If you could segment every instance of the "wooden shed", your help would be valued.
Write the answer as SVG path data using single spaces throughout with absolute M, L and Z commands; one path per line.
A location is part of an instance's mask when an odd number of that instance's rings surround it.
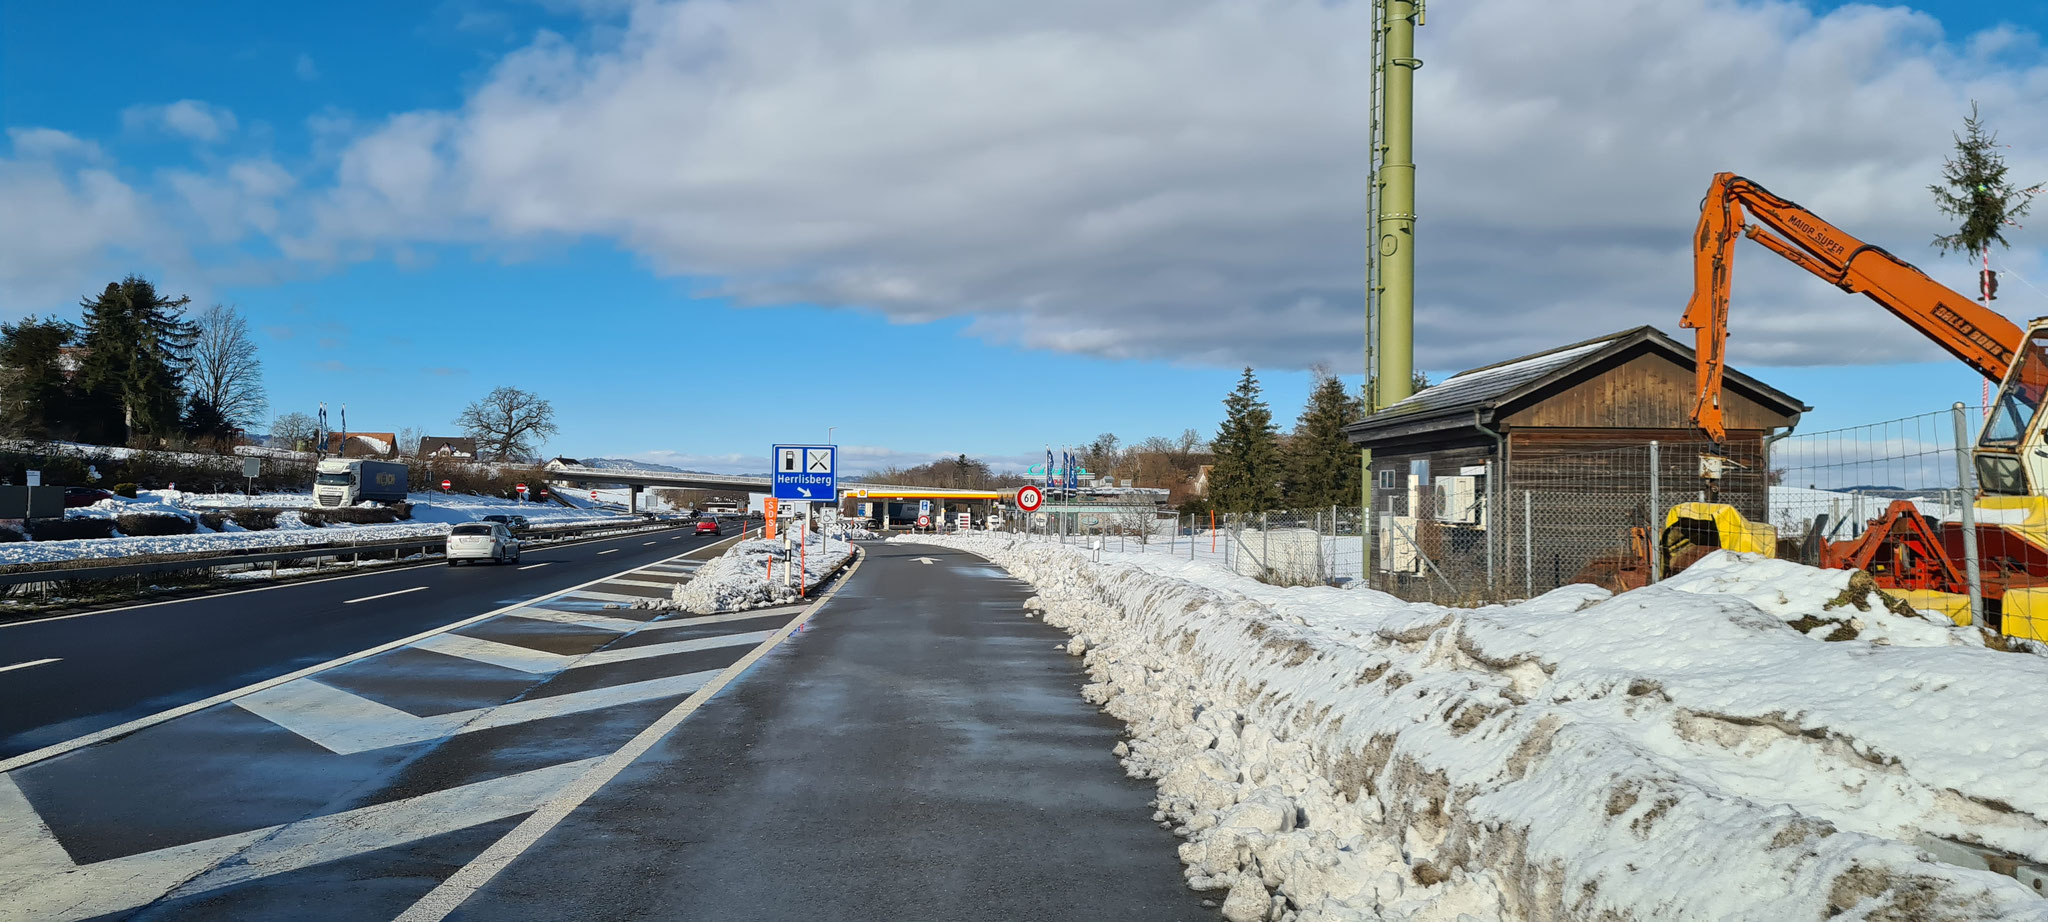
M 1696 393 L 1693 349 L 1651 327 L 1645 326 L 1462 372 L 1347 427 L 1351 442 L 1373 452 L 1374 506 L 1382 529 L 1378 569 L 1456 583 L 1453 572 L 1536 591 L 1567 582 L 1589 561 L 1614 550 L 1631 527 L 1650 524 L 1677 502 L 1707 500 L 1730 503 L 1753 519 L 1764 520 L 1771 474 L 1769 447 L 1773 437 L 1788 433 L 1810 406 L 1732 367 L 1726 371 L 1723 404 L 1729 438 L 1711 447 L 1689 418 Z

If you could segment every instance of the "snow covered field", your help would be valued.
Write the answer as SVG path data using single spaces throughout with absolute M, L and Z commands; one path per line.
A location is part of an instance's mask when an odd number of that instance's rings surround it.
M 2032 694 L 2048 684 L 2048 657 L 1986 649 L 1975 631 L 1883 607 L 1883 599 L 1851 586 L 1852 574 L 1721 552 L 1657 586 L 1615 597 L 1592 586 L 1570 586 L 1520 604 L 1461 610 L 1405 602 L 1375 591 L 1269 587 L 1210 563 L 1152 553 L 1092 554 L 1048 541 L 977 535 L 906 538 L 978 552 L 1036 586 L 1045 620 L 1068 631 L 1093 680 L 1083 693 L 1129 725 L 1132 741 L 1117 748 L 1131 774 L 1158 782 L 1160 818 L 1187 837 L 1180 853 L 1192 885 L 1223 891 L 1226 919 L 1319 922 L 1498 920 L 2048 920 L 2048 904 L 2015 878 L 1937 861 L 1915 843 L 1938 837 L 1986 846 L 2023 862 L 2048 863 L 2048 744 Z
M 0 566 L 83 558 L 116 558 L 144 555 L 257 548 L 275 548 L 340 541 L 376 541 L 445 534 L 451 524 L 473 521 L 488 513 L 523 514 L 536 528 L 602 521 L 615 518 L 610 512 L 518 503 L 490 497 L 413 493 L 412 520 L 394 524 L 309 526 L 290 510 L 315 506 L 311 494 L 267 494 L 249 498 L 238 494 L 205 494 L 176 491 L 142 491 L 134 500 L 116 498 L 66 512 L 69 518 L 107 517 L 138 513 L 195 515 L 199 513 L 247 507 L 286 508 L 274 530 L 246 531 L 231 523 L 222 531 L 210 531 L 202 524 L 194 534 L 0 543 Z

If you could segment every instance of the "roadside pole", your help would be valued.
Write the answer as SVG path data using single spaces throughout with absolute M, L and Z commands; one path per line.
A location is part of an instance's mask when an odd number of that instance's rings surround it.
M 1956 441 L 1956 459 L 1961 497 L 1959 505 L 1964 547 L 1965 567 L 1972 624 L 1980 630 L 1984 629 L 1983 617 L 1984 611 L 1981 581 L 1980 560 L 1974 509 L 1977 490 L 1970 450 L 1972 443 L 1968 430 L 1967 409 L 1962 402 L 1954 402 L 1952 409 Z

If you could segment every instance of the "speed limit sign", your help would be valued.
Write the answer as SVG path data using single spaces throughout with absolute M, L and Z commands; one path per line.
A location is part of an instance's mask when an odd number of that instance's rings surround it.
M 916 527 L 922 529 L 930 527 L 930 517 L 927 515 L 922 515 L 917 518 Z
M 1035 511 L 1042 505 L 1043 499 L 1042 490 L 1036 486 L 1026 485 L 1019 489 L 1016 495 L 1016 502 L 1020 510 L 1027 512 Z

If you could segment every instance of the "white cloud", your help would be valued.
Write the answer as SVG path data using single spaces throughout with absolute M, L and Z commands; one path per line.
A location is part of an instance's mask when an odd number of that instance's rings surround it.
M 223 140 L 235 131 L 238 122 L 230 110 L 198 100 L 186 99 L 163 105 L 130 107 L 122 112 L 124 128 L 131 131 L 163 131 L 202 143 L 213 143 Z
M 313 59 L 307 53 L 299 53 L 296 58 L 294 64 L 294 73 L 301 80 L 310 82 L 319 79 L 319 71 Z
M 900 321 L 971 315 L 973 334 L 1032 347 L 1096 355 L 1299 368 L 1321 360 L 1356 369 L 1361 334 L 1369 3 L 1311 0 L 968 3 L 957 0 L 709 0 L 637 6 L 617 45 L 590 50 L 547 35 L 504 60 L 458 112 L 401 115 L 354 142 L 300 252 L 335 252 L 420 238 L 473 239 L 593 234 L 619 239 L 664 272 L 723 279 L 741 303 L 805 302 L 873 307 Z M 1935 262 L 1922 245 L 1942 223 L 1925 194 L 1970 98 L 2006 133 L 2019 174 L 2048 176 L 2048 128 L 2031 117 L 2048 99 L 2038 40 L 2008 27 L 1975 38 L 1944 36 L 1932 17 L 1901 8 L 1845 7 L 1821 16 L 1787 2 L 1478 0 L 1439 11 L 1420 35 L 1420 360 L 1425 367 L 1463 366 L 1647 321 L 1671 330 L 1691 284 L 1686 243 L 1711 173 L 1739 170 L 1920 264 Z M 1738 275 L 1736 361 L 1823 363 L 1931 358 L 1931 346 L 1747 243 Z M 1929 269 L 1959 285 L 1970 277 L 1960 264 Z
M 90 145 L 62 143 L 59 132 L 14 133 L 16 158 L 0 158 L 0 213 L 11 217 L 0 221 L 0 307 L 13 308 L 8 314 L 70 304 L 127 267 L 117 262 L 125 256 L 161 250 L 165 242 L 152 230 L 154 217 L 146 198 L 109 171 L 93 165 L 81 166 L 43 158 L 54 151 L 79 151 Z

